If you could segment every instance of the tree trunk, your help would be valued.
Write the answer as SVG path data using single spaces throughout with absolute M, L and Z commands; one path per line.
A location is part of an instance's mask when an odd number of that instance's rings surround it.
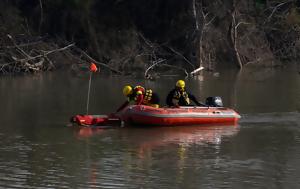
M 193 64 L 197 65 L 197 67 L 201 68 L 203 64 L 202 57 L 202 37 L 203 33 L 204 19 L 202 19 L 202 26 L 200 29 L 199 23 L 198 16 L 199 18 L 197 10 L 199 10 L 203 11 L 202 8 L 202 0 L 200 0 L 200 2 L 201 6 L 199 8 L 197 5 L 196 0 L 194 0 L 192 1 L 193 5 L 193 14 L 195 22 L 195 28 L 196 36 L 194 40 L 195 42 L 194 49 L 195 47 L 195 55 L 194 55 L 196 60 L 194 61 L 197 61 Z
M 237 65 L 239 69 L 242 69 L 242 63 L 238 49 L 237 43 L 238 37 L 236 20 L 235 15 L 236 17 L 236 11 L 234 6 L 234 9 L 231 15 L 232 16 L 231 31 L 230 30 L 232 44 L 233 44 L 234 53 L 236 58 Z

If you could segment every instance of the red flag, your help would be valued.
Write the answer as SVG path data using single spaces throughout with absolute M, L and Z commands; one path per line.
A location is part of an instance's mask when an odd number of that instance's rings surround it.
M 91 72 L 97 72 L 97 70 L 98 70 L 96 65 L 93 63 L 92 62 L 89 68 Z

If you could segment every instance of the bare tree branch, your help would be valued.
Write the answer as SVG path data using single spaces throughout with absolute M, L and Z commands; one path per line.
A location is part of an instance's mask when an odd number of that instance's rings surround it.
M 188 63 L 193 67 L 194 70 L 195 68 L 195 66 L 184 56 L 183 55 L 172 48 L 170 47 L 168 47 L 170 50 L 176 54 L 181 57 Z
M 151 65 L 151 66 L 147 68 L 144 74 L 144 76 L 146 79 L 148 75 L 148 71 L 160 63 L 164 62 L 165 61 L 167 60 L 165 59 L 161 59 L 157 61 Z
M 274 7 L 271 13 L 264 22 L 264 24 L 268 22 L 269 22 L 273 15 L 276 11 L 277 9 L 284 5 L 288 3 L 294 2 L 294 0 L 289 1 L 280 3 Z
M 100 62 L 96 60 L 89 55 L 84 51 L 78 48 L 75 49 L 77 50 L 81 53 L 88 59 L 96 64 L 103 66 L 116 73 L 121 74 L 123 73 L 117 70 L 112 68 L 106 64 Z

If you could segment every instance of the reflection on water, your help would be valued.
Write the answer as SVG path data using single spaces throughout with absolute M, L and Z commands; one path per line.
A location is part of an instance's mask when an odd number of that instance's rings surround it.
M 239 126 L 227 126 L 190 126 L 168 127 L 144 128 L 114 128 L 117 129 L 121 129 L 122 131 L 121 136 L 125 135 L 127 140 L 129 140 L 125 142 L 135 144 L 139 144 L 136 151 L 139 157 L 144 157 L 145 154 L 149 154 L 153 149 L 169 145 L 179 145 L 179 151 L 183 152 L 187 151 L 185 149 L 192 145 L 205 145 L 212 144 L 216 146 L 220 145 L 224 137 L 229 137 L 235 135 L 239 130 Z M 75 133 L 77 138 L 79 139 L 96 136 L 99 137 L 108 130 L 106 129 L 102 129 L 83 127 L 78 128 L 74 128 Z
M 75 133 L 75 135 L 78 139 L 90 137 L 104 132 L 106 132 L 104 131 L 108 129 L 99 128 L 83 127 L 79 127 L 77 128 L 73 128 Z
M 57 73 L 13 78 L 3 77 L 0 81 L 1 116 L 0 135 L 0 188 L 156 188 L 298 188 L 300 184 L 298 177 L 300 171 L 298 167 L 300 156 L 300 99 L 300 76 L 292 72 L 281 70 L 273 70 L 260 76 L 250 72 L 221 72 L 217 77 L 205 72 L 200 79 L 194 78 L 187 80 L 188 89 L 203 101 L 208 96 L 222 96 L 225 106 L 234 107 L 242 116 L 238 126 L 131 128 L 105 129 L 74 128 L 66 127 L 71 115 L 85 113 L 88 81 L 88 75 L 76 77 L 63 73 Z M 178 78 L 161 78 L 156 81 L 146 81 L 127 78 L 95 76 L 92 82 L 90 108 L 91 114 L 104 114 L 113 112 L 124 100 L 121 89 L 124 84 L 141 84 L 152 88 L 160 94 L 162 99 L 173 86 Z
M 99 162 L 98 160 L 94 160 L 90 169 L 89 177 L 91 186 L 106 188 L 112 188 L 143 187 L 145 182 L 151 183 L 148 188 L 168 188 L 172 186 L 180 185 L 184 183 L 184 178 L 189 174 L 187 170 L 192 166 L 189 159 L 198 159 L 194 147 L 212 148 L 215 157 L 220 152 L 222 143 L 237 134 L 239 130 L 238 126 L 186 126 L 182 127 L 130 128 L 105 129 L 77 128 L 72 130 L 77 134 L 75 138 L 89 142 L 89 147 L 94 139 L 100 145 L 103 141 L 108 142 L 114 139 L 106 137 L 113 133 L 117 133 L 118 139 L 114 141 L 122 146 L 120 151 L 111 150 L 111 158 L 107 159 L 103 159 Z M 161 174 L 166 171 L 170 178 L 164 181 Z M 88 151 L 90 159 L 93 152 Z M 124 176 L 127 178 L 125 181 Z
M 205 144 L 209 143 L 214 144 L 220 144 L 223 137 L 231 136 L 237 133 L 240 127 L 236 125 L 231 126 L 227 125 L 223 126 L 192 126 L 158 127 L 154 127 L 146 128 L 148 127 L 136 128 L 137 127 L 129 128 L 113 128 L 116 129 L 121 129 L 123 134 L 133 135 L 129 138 L 135 142 L 137 141 L 143 146 L 151 148 L 157 146 L 162 146 L 174 143 L 182 145 L 188 146 L 192 144 Z M 99 135 L 107 131 L 107 129 L 97 128 L 82 127 L 73 128 L 76 133 L 78 138 L 93 137 L 91 136 Z M 147 135 L 140 135 L 147 132 Z

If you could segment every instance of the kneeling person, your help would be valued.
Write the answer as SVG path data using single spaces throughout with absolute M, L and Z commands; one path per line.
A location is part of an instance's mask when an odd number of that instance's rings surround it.
M 166 104 L 169 106 L 187 106 L 191 105 L 191 101 L 192 101 L 198 106 L 203 106 L 203 104 L 198 102 L 198 101 L 195 96 L 190 93 L 186 91 L 185 86 L 185 82 L 182 80 L 178 80 L 174 89 L 169 92 L 166 99 Z
M 159 108 L 159 104 L 160 100 L 158 95 L 150 89 L 145 89 L 145 88 L 141 86 L 137 86 L 133 87 L 133 86 L 128 85 L 123 88 L 123 93 L 127 98 L 127 99 L 124 103 L 117 111 L 118 112 L 124 109 L 130 102 L 134 102 L 137 105 L 146 105 L 154 107 Z

